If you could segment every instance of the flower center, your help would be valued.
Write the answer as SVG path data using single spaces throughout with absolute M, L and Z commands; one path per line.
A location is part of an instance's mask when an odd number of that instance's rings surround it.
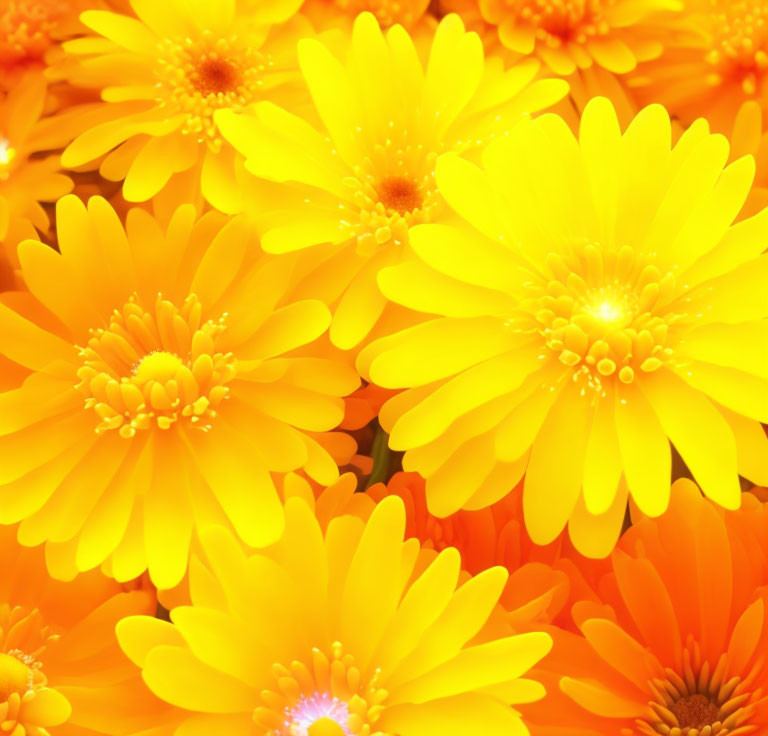
M 649 704 L 651 717 L 637 722 L 643 734 L 666 734 L 724 736 L 752 732 L 749 723 L 754 711 L 752 701 L 756 699 L 745 683 L 753 679 L 751 675 L 743 678 L 736 676 L 726 679 L 728 664 L 727 654 L 722 654 L 715 667 L 711 668 L 708 662 L 701 662 L 700 648 L 694 643 L 683 651 L 683 667 L 680 673 L 669 668 L 665 669 L 666 679 L 653 681 L 650 685 L 656 699 Z
M 423 202 L 423 197 L 417 183 L 411 179 L 403 176 L 385 177 L 377 187 L 380 200 L 388 212 L 394 211 L 403 216 L 420 208 Z
M 57 22 L 62 16 L 71 11 L 70 3 L 65 0 L 15 0 L 9 3 L 3 3 L 4 7 L 0 14 L 0 62 L 17 62 L 27 59 L 40 59 L 51 44 L 51 32 L 56 28 Z
M 165 41 L 161 46 L 157 71 L 159 96 L 158 101 L 169 108 L 169 113 L 186 115 L 182 131 L 197 137 L 200 142 L 205 141 L 214 152 L 220 150 L 223 142 L 213 121 L 214 112 L 219 109 L 240 110 L 256 100 L 263 85 L 265 73 L 273 64 L 270 58 L 233 36 L 228 38 L 216 38 L 207 30 L 196 40 L 188 38 L 181 42 Z
M 418 2 L 411 0 L 332 0 L 339 10 L 353 16 L 366 11 L 370 12 L 375 15 L 381 26 L 385 28 L 397 24 L 409 26 L 419 18 L 414 11 L 414 6 L 421 8 Z
M 116 429 L 122 437 L 131 438 L 139 431 L 154 427 L 168 429 L 178 422 L 207 431 L 229 389 L 226 385 L 236 374 L 234 355 L 216 350 L 216 342 L 225 329 L 224 316 L 217 321 L 202 321 L 202 308 L 196 296 L 190 295 L 180 308 L 158 295 L 153 310 L 144 309 L 134 294 L 120 310 L 115 310 L 107 329 L 92 330 L 87 347 L 79 350 L 84 363 L 78 371 L 80 382 L 77 387 L 86 397 L 85 406 L 94 410 L 101 420 L 95 431 L 100 433 Z
M 710 81 L 714 84 L 722 83 L 724 75 L 740 82 L 745 95 L 753 95 L 757 92 L 759 78 L 768 68 L 768 6 L 761 0 L 721 0 L 711 12 L 711 18 L 714 37 L 714 44 L 707 56 L 707 61 L 717 69 Z
M 0 180 L 6 180 L 10 175 L 10 170 L 17 153 L 15 148 L 12 147 L 8 139 L 0 137 Z
M 523 22 L 535 28 L 537 39 L 551 47 L 560 47 L 564 42 L 571 41 L 583 44 L 591 37 L 608 34 L 610 28 L 604 16 L 604 7 L 613 4 L 613 0 L 506 0 L 513 14 Z
M 672 350 L 667 346 L 669 329 L 682 316 L 663 313 L 663 306 L 674 288 L 674 279 L 669 273 L 663 276 L 656 266 L 645 262 L 628 246 L 615 250 L 606 250 L 593 243 L 576 249 L 568 260 L 552 254 L 548 259 L 550 273 L 538 279 L 532 288 L 535 295 L 529 305 L 547 346 L 557 354 L 561 362 L 584 373 L 590 386 L 601 392 L 603 379 L 616 375 L 623 383 L 631 383 L 638 371 L 651 372 L 662 366 L 672 356 Z
M 312 649 L 311 664 L 295 661 L 291 663 L 290 668 L 277 664 L 272 667 L 275 689 L 262 691 L 263 705 L 255 709 L 253 716 L 255 722 L 266 731 L 266 736 L 372 736 L 392 736 L 373 728 L 380 715 L 388 692 L 377 686 L 378 670 L 368 682 L 364 682 L 352 656 L 344 653 L 341 643 L 332 644 L 330 655 L 318 649 Z

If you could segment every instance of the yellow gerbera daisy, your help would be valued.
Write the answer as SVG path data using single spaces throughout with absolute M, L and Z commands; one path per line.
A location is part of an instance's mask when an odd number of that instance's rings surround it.
M 0 528 L 0 555 L 3 565 L 0 583 L 0 732 L 8 736 L 92 736 L 133 734 L 161 723 L 169 707 L 153 696 L 120 650 L 114 631 L 117 621 L 127 616 L 154 613 L 155 597 L 137 584 L 121 585 L 94 570 L 67 583 L 49 579 L 43 549 L 25 549 L 15 540 L 15 528 Z
M 768 443 L 759 422 L 768 421 L 768 256 L 764 255 L 768 210 L 732 226 L 750 189 L 755 167 L 750 156 L 725 166 L 730 150 L 725 137 L 709 134 L 705 121 L 694 124 L 670 150 L 671 126 L 667 112 L 658 105 L 642 110 L 622 136 L 612 104 L 598 97 L 585 108 L 578 141 L 562 119 L 553 115 L 522 122 L 485 150 L 482 169 L 453 155 L 437 162 L 438 187 L 464 223 L 413 228 L 410 242 L 421 260 L 388 269 L 379 274 L 380 288 L 394 302 L 440 316 L 369 345 L 357 359 L 361 373 L 383 387 L 410 387 L 384 406 L 380 415 L 394 449 L 406 451 L 404 466 L 426 475 L 429 504 L 434 514 L 444 516 L 466 505 L 476 508 L 500 498 L 525 469 L 524 512 L 530 535 L 539 545 L 552 541 L 567 522 L 576 548 L 592 557 L 608 553 L 619 534 L 629 491 L 642 512 L 659 515 L 669 501 L 672 442 L 707 495 L 729 509 L 740 504 L 738 472 L 758 483 L 768 479 Z
M 272 99 L 284 103 L 293 97 L 289 82 L 295 75 L 295 44 L 299 34 L 311 32 L 306 21 L 295 14 L 302 0 L 222 0 L 201 3 L 194 0 L 130 0 L 137 18 L 108 11 L 86 10 L 80 18 L 96 34 L 64 43 L 67 56 L 57 67 L 57 74 L 71 83 L 101 90 L 104 120 L 81 134 L 65 149 L 62 160 L 67 167 L 78 167 L 103 157 L 99 170 L 107 180 L 124 180 L 123 194 L 129 202 L 146 201 L 162 189 L 174 175 L 184 173 L 200 183 L 204 195 L 215 205 L 234 170 L 234 152 L 223 144 L 212 114 L 218 109 L 241 109 L 259 99 Z
M 285 302 L 284 294 L 291 280 L 291 259 L 266 259 L 248 235 L 244 221 L 210 212 L 197 221 L 191 205 L 180 206 L 165 231 L 143 209 L 129 211 L 125 230 L 107 201 L 93 197 L 86 207 L 72 194 L 57 202 L 57 232 L 61 254 L 38 242 L 26 241 L 18 247 L 23 277 L 33 295 L 51 312 L 39 319 L 0 303 L 0 352 L 34 372 L 19 388 L 0 394 L 0 524 L 21 521 L 18 539 L 27 546 L 47 542 L 51 567 L 61 577 L 102 564 L 119 580 L 133 579 L 147 567 L 157 587 L 173 587 L 185 573 L 191 536 L 197 524 L 228 520 L 246 543 L 257 546 L 273 543 L 283 530 L 283 511 L 270 474 L 301 468 L 321 483 L 332 483 L 339 474 L 331 453 L 343 452 L 353 440 L 342 434 L 327 434 L 343 417 L 343 396 L 359 384 L 355 372 L 342 362 L 324 356 L 323 345 L 300 348 L 324 333 L 331 319 L 327 308 L 318 301 Z
M 36 230 L 45 233 L 49 226 L 49 218 L 40 202 L 52 202 L 71 191 L 73 184 L 70 178 L 60 173 L 60 155 L 40 155 L 54 146 L 48 134 L 50 128 L 47 121 L 41 121 L 46 95 L 46 83 L 41 73 L 30 72 L 6 94 L 0 93 L 0 243 L 4 245 L 0 265 L 0 284 L 3 280 L 2 271 L 17 265 L 15 254 L 12 250 L 21 239 L 37 236 Z
M 445 9 L 478 21 L 496 34 L 502 47 L 512 53 L 513 58 L 535 54 L 557 75 L 568 75 L 595 65 L 615 73 L 625 73 L 634 69 L 638 62 L 658 57 L 662 52 L 662 31 L 683 6 L 682 0 L 443 0 L 442 5 Z
M 230 733 L 273 736 L 463 736 L 469 733 L 510 736 L 528 733 L 511 704 L 537 699 L 545 693 L 539 683 L 520 677 L 547 653 L 552 639 L 545 633 L 497 636 L 499 624 L 488 622 L 508 575 L 502 567 L 491 568 L 458 586 L 460 562 L 456 549 L 420 552 L 416 540 L 403 541 L 406 514 L 399 498 L 387 498 L 376 507 L 367 523 L 353 515 L 332 519 L 325 534 L 306 503 L 295 497 L 286 504 L 286 529 L 279 543 L 262 552 L 245 553 L 228 531 L 214 526 L 202 535 L 205 559 L 194 559 L 190 571 L 193 605 L 173 609 L 170 624 L 147 617 L 128 617 L 117 626 L 118 638 L 126 654 L 141 668 L 144 680 L 157 696 L 178 708 L 179 733 Z
M 367 335 L 381 315 L 387 302 L 375 286 L 378 270 L 406 258 L 409 228 L 416 223 L 440 220 L 447 210 L 434 182 L 434 166 L 438 153 L 480 148 L 524 114 L 544 108 L 564 96 L 567 86 L 560 80 L 532 81 L 540 66 L 534 59 L 504 72 L 498 58 L 484 63 L 481 43 L 475 33 L 466 33 L 457 15 L 443 19 L 434 36 L 426 69 L 421 65 L 415 44 L 400 25 L 383 34 L 374 16 L 365 12 L 356 19 L 346 65 L 317 40 L 305 39 L 299 43 L 299 63 L 326 130 L 318 131 L 305 121 L 269 103 L 258 103 L 245 115 L 223 110 L 214 116 L 223 134 L 247 158 L 246 168 L 261 179 L 285 183 L 274 196 L 275 205 L 256 200 L 260 212 L 270 207 L 274 212 L 261 243 L 266 251 L 278 254 L 322 245 L 322 252 L 313 252 L 322 264 L 311 274 L 306 288 L 336 306 L 330 333 L 333 343 L 344 348 L 354 347 Z

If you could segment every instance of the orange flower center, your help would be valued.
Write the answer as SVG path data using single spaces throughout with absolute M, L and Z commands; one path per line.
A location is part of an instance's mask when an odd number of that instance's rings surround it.
M 753 95 L 757 92 L 760 79 L 768 67 L 768 7 L 763 0 L 712 0 L 711 22 L 714 38 L 713 47 L 707 56 L 707 61 L 717 69 L 710 80 L 715 84 L 720 84 L 725 76 L 740 83 L 745 94 Z
M 639 372 L 654 372 L 672 357 L 672 350 L 667 346 L 669 329 L 681 316 L 664 313 L 664 307 L 674 288 L 675 281 L 671 274 L 662 275 L 658 268 L 642 259 L 628 245 L 616 250 L 606 250 L 593 243 L 574 250 L 568 259 L 552 253 L 548 259 L 549 273 L 538 277 L 532 275 L 531 289 L 534 295 L 528 305 L 548 348 L 557 353 L 561 362 L 574 368 L 588 386 L 602 393 L 604 380 L 617 376 L 622 383 L 631 383 Z
M 223 141 L 213 120 L 214 112 L 219 109 L 241 110 L 257 99 L 265 81 L 265 73 L 274 65 L 269 57 L 233 36 L 228 38 L 216 38 L 207 30 L 196 40 L 188 38 L 181 42 L 167 41 L 162 44 L 157 69 L 159 96 L 158 101 L 169 109 L 169 115 L 181 114 L 186 117 L 181 131 L 195 137 L 215 151 L 220 150 Z
M 342 644 L 335 642 L 329 655 L 318 649 L 312 649 L 311 663 L 293 661 L 289 668 L 279 664 L 274 664 L 272 670 L 275 681 L 275 689 L 262 691 L 262 705 L 254 710 L 253 720 L 266 731 L 266 736 L 372 736 L 391 736 L 373 728 L 380 715 L 388 692 L 377 686 L 378 670 L 368 682 L 364 682 L 352 656 L 343 652 Z
M 16 149 L 12 147 L 10 142 L 7 138 L 0 137 L 0 181 L 7 180 L 10 176 L 12 167 L 17 154 Z
M 726 678 L 728 667 L 728 654 L 722 654 L 715 667 L 711 668 L 709 662 L 702 662 L 699 647 L 693 642 L 683 653 L 683 667 L 680 673 L 670 668 L 665 669 L 666 679 L 654 680 L 650 685 L 655 698 L 649 705 L 651 716 L 637 722 L 640 732 L 649 736 L 676 734 L 680 736 L 733 736 L 754 732 L 749 722 L 754 712 L 754 695 L 748 684 L 754 677 L 754 672 L 743 679 L 737 676 Z
M 234 355 L 217 351 L 216 342 L 225 329 L 224 319 L 203 322 L 201 306 L 196 296 L 190 295 L 180 308 L 158 294 L 153 310 L 145 310 L 140 304 L 137 296 L 133 295 L 121 310 L 115 310 L 107 329 L 92 330 L 88 346 L 79 351 L 84 363 L 77 373 L 80 383 L 76 386 L 86 397 L 86 407 L 94 410 L 101 420 L 95 430 L 100 433 L 116 429 L 122 437 L 131 438 L 139 431 L 155 427 L 166 430 L 179 422 L 206 431 L 229 390 L 226 385 L 236 374 Z
M 582 44 L 592 37 L 608 34 L 610 28 L 605 18 L 604 11 L 606 7 L 613 4 L 613 0 L 505 0 L 512 14 L 522 22 L 535 28 L 537 39 L 551 47 L 560 47 L 564 42 L 573 41 Z
M 0 63 L 15 63 L 26 60 L 39 60 L 51 44 L 51 34 L 60 18 L 71 11 L 70 3 L 65 0 L 13 0 L 3 3 L 4 7 L 0 12 Z
M 398 176 L 384 178 L 377 187 L 380 199 L 388 213 L 393 211 L 403 216 L 420 208 L 423 202 L 423 198 L 418 184 L 410 178 Z

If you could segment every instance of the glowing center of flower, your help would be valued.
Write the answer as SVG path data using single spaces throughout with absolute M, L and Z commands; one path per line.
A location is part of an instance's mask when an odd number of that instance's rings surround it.
M 31 687 L 32 672 L 28 666 L 15 657 L 5 653 L 0 653 L 0 702 L 7 700 L 12 693 L 17 693 L 22 694 Z
M 324 693 L 320 693 L 307 697 L 302 696 L 296 704 L 286 712 L 286 718 L 285 725 L 287 734 L 291 736 L 351 736 L 347 726 L 350 714 L 348 705 Z
M 710 77 L 711 84 L 720 84 L 725 76 L 739 81 L 745 94 L 753 95 L 758 91 L 759 78 L 768 68 L 768 7 L 763 0 L 719 0 L 711 13 L 711 22 L 714 36 L 712 48 L 707 56 L 707 61 L 719 70 Z
M 549 348 L 558 354 L 560 360 L 586 376 L 591 387 L 602 391 L 602 380 L 615 375 L 624 383 L 633 382 L 637 371 L 651 372 L 657 370 L 673 353 L 667 346 L 669 327 L 681 316 L 665 312 L 664 305 L 674 287 L 674 278 L 668 274 L 663 276 L 656 266 L 646 263 L 630 248 L 625 246 L 617 251 L 605 250 L 593 243 L 576 249 L 568 260 L 552 254 L 548 260 L 550 271 L 549 280 L 542 284 L 541 279 L 532 287 L 538 295 L 530 303 L 541 334 Z
M 552 47 L 558 47 L 567 41 L 585 42 L 588 38 L 607 34 L 610 29 L 604 15 L 605 7 L 613 4 L 613 0 L 507 0 L 507 4 L 511 6 L 511 12 L 521 21 L 535 28 L 537 39 Z
M 169 108 L 169 115 L 180 114 L 185 116 L 182 132 L 195 136 L 201 142 L 205 141 L 214 152 L 221 148 L 222 140 L 212 118 L 217 109 L 240 110 L 257 99 L 266 73 L 273 64 L 268 57 L 235 37 L 216 38 L 207 30 L 196 40 L 188 38 L 181 42 L 167 42 L 162 45 L 157 69 L 159 102 Z
M 202 321 L 202 308 L 196 296 L 190 295 L 180 308 L 158 295 L 153 310 L 144 310 L 134 294 L 121 310 L 114 310 L 108 329 L 92 330 L 88 345 L 80 351 L 84 363 L 77 373 L 80 381 L 77 387 L 86 397 L 86 407 L 94 410 L 101 420 L 96 429 L 98 433 L 116 429 L 125 438 L 133 437 L 137 430 L 145 430 L 154 426 L 166 430 L 178 422 L 207 431 L 229 389 L 226 385 L 236 374 L 234 355 L 216 350 L 216 342 L 225 329 L 224 316 L 217 321 Z
M 16 62 L 26 59 L 40 59 L 51 43 L 50 33 L 56 28 L 58 20 L 71 10 L 70 3 L 65 0 L 14 0 L 9 3 L 3 3 L 4 7 L 0 12 L 0 62 Z
M 740 733 L 751 733 L 754 729 L 749 723 L 753 710 L 751 703 L 757 696 L 744 685 L 751 677 L 741 678 L 737 676 L 726 679 L 728 660 L 726 654 L 721 655 L 715 667 L 711 668 L 708 663 L 701 661 L 700 649 L 696 643 L 689 642 L 690 646 L 683 651 L 683 668 L 679 673 L 669 668 L 665 669 L 666 679 L 655 679 L 651 685 L 656 699 L 649 704 L 651 716 L 638 722 L 644 733 L 692 735 L 725 736 Z
M 379 718 L 388 692 L 378 687 L 378 670 L 367 683 L 363 680 L 352 656 L 343 652 L 342 645 L 337 642 L 332 645 L 330 655 L 314 648 L 307 663 L 293 661 L 289 668 L 279 664 L 273 665 L 272 672 L 275 679 L 275 689 L 262 691 L 263 706 L 256 708 L 253 715 L 254 721 L 265 730 L 267 736 L 370 736 L 375 732 L 376 736 L 392 736 L 375 729 L 374 725 Z
M 411 179 L 402 176 L 386 177 L 380 183 L 377 188 L 381 202 L 388 211 L 394 211 L 402 215 L 417 210 L 423 204 L 423 198 L 418 184 Z

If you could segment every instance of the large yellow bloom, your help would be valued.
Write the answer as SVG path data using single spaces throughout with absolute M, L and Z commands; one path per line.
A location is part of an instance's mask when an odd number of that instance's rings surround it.
M 339 347 L 351 348 L 365 338 L 381 316 L 387 302 L 375 285 L 379 269 L 407 258 L 408 230 L 413 224 L 441 220 L 448 212 L 434 182 L 434 164 L 439 153 L 480 148 L 526 113 L 538 111 L 564 96 L 567 87 L 561 80 L 533 80 L 540 66 L 534 59 L 504 72 L 498 59 L 484 63 L 481 43 L 475 33 L 466 33 L 457 15 L 442 20 L 432 42 L 425 70 L 413 42 L 400 25 L 383 34 L 370 12 L 357 17 L 346 65 L 317 40 L 304 39 L 299 46 L 299 62 L 325 129 L 320 132 L 303 120 L 269 103 L 256 104 L 249 114 L 217 113 L 216 120 L 225 137 L 247 158 L 246 168 L 261 179 L 286 183 L 274 194 L 274 204 L 259 198 L 253 204 L 262 214 L 265 208 L 275 211 L 261 244 L 267 252 L 280 253 L 322 245 L 312 253 L 322 264 L 310 274 L 306 288 L 336 306 L 330 336 Z
M 17 266 L 15 254 L 11 250 L 21 239 L 36 236 L 36 230 L 45 233 L 49 226 L 49 217 L 40 202 L 52 202 L 71 191 L 73 185 L 71 179 L 60 172 L 60 158 L 58 154 L 44 154 L 54 145 L 49 120 L 40 120 L 46 100 L 46 83 L 41 73 L 29 72 L 6 94 L 0 92 L 0 244 L 4 245 L 0 260 L 0 285 L 9 278 L 7 268 Z
M 443 0 L 442 6 L 484 26 L 498 36 L 499 43 L 515 58 L 532 54 L 538 57 L 557 75 L 566 75 L 595 66 L 620 74 L 633 70 L 639 62 L 657 57 L 662 53 L 664 30 L 683 6 L 682 0 Z
M 179 208 L 164 233 L 145 210 L 130 210 L 125 229 L 104 199 L 92 198 L 87 208 L 72 194 L 57 203 L 57 231 L 61 254 L 38 242 L 26 241 L 19 246 L 22 274 L 32 293 L 50 312 L 40 317 L 18 312 L 0 303 L 0 352 L 33 371 L 21 387 L 0 395 L 0 523 L 20 521 L 19 538 L 26 546 L 47 542 L 53 572 L 62 577 L 102 564 L 119 580 L 134 578 L 147 567 L 157 587 L 174 587 L 185 572 L 192 530 L 201 523 L 229 522 L 246 543 L 257 546 L 273 543 L 283 530 L 283 512 L 270 473 L 302 468 L 320 483 L 332 483 L 339 474 L 331 453 L 351 452 L 347 435 L 326 433 L 343 418 L 343 395 L 354 389 L 359 381 L 351 367 L 323 355 L 323 346 L 302 347 L 326 331 L 331 316 L 319 301 L 286 302 L 284 294 L 291 280 L 291 259 L 265 259 L 240 220 L 210 212 L 197 221 L 190 205 Z
M 768 479 L 768 443 L 758 422 L 768 420 L 768 256 L 759 255 L 765 249 L 768 211 L 731 226 L 749 191 L 755 165 L 749 156 L 724 167 L 730 151 L 725 137 L 709 134 L 704 120 L 689 128 L 670 151 L 670 119 L 659 105 L 641 111 L 622 137 L 611 103 L 600 97 L 586 105 L 578 141 L 562 119 L 552 115 L 521 123 L 485 151 L 482 169 L 453 155 L 438 161 L 437 185 L 464 223 L 420 226 L 411 232 L 411 244 L 421 260 L 385 270 L 378 279 L 385 295 L 401 304 L 440 316 L 369 345 L 358 358 L 361 374 L 386 387 L 410 387 L 383 407 L 380 419 L 391 432 L 391 447 L 406 451 L 405 467 L 425 474 L 430 507 L 438 515 L 494 502 L 525 469 L 524 512 L 531 537 L 539 544 L 551 542 L 569 520 L 572 540 L 585 555 L 606 555 L 619 535 L 628 491 L 643 512 L 658 516 L 670 498 L 671 440 L 706 494 L 730 509 L 740 505 L 739 473 L 759 483 Z
M 69 56 L 57 66 L 59 76 L 74 84 L 100 89 L 103 101 L 100 122 L 78 136 L 65 151 L 61 159 L 67 167 L 77 167 L 107 156 L 100 162 L 100 172 L 107 180 L 124 181 L 123 193 L 128 201 L 145 201 L 164 188 L 174 174 L 186 174 L 201 185 L 203 193 L 215 205 L 221 189 L 234 174 L 234 152 L 223 144 L 212 114 L 218 109 L 240 109 L 259 99 L 273 99 L 284 103 L 291 98 L 290 81 L 295 74 L 295 49 L 297 34 L 309 32 L 306 21 L 295 14 L 302 0 L 220 0 L 200 3 L 193 0 L 130 0 L 137 17 L 93 9 L 82 14 L 82 21 L 97 33 L 63 44 Z
M 162 722 L 167 706 L 153 697 L 120 650 L 114 631 L 116 623 L 125 616 L 154 613 L 155 597 L 136 584 L 121 585 L 94 570 L 67 583 L 48 578 L 44 550 L 22 548 L 15 539 L 15 528 L 0 528 L 0 556 L 2 563 L 0 586 L 0 731 L 6 736 L 91 736 L 132 734 Z
M 280 542 L 261 553 L 245 553 L 230 533 L 216 526 L 203 534 L 204 559 L 194 559 L 189 571 L 193 604 L 171 611 L 172 624 L 145 617 L 128 617 L 117 626 L 118 637 L 125 652 L 142 670 L 144 680 L 156 695 L 178 708 L 179 734 L 207 733 L 263 736 L 464 736 L 469 733 L 514 736 L 528 733 L 511 705 L 543 696 L 541 685 L 520 677 L 550 649 L 550 637 L 542 632 L 499 637 L 497 624 L 489 621 L 506 579 L 506 571 L 496 566 L 458 586 L 460 559 L 455 548 L 438 554 L 420 549 L 416 540 L 403 541 L 405 514 L 401 499 L 389 498 L 378 505 L 367 522 L 352 516 L 333 518 L 324 534 L 306 502 L 294 497 L 286 505 L 286 531 Z

